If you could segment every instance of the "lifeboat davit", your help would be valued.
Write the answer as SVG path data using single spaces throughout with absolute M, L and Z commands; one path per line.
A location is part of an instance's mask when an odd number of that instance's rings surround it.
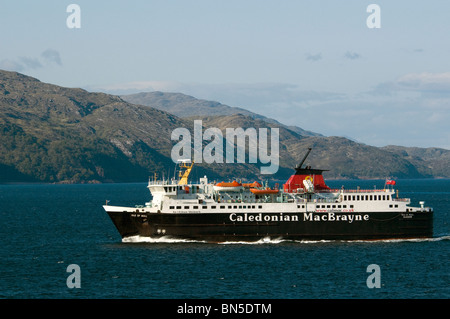
M 236 192 L 242 190 L 243 188 L 242 184 L 235 181 L 231 182 L 224 182 L 218 183 L 215 185 L 213 187 L 215 191 L 223 191 Z
M 253 194 L 257 195 L 270 194 L 276 194 L 280 191 L 278 189 L 274 189 L 266 188 L 264 189 L 250 188 L 250 190 Z

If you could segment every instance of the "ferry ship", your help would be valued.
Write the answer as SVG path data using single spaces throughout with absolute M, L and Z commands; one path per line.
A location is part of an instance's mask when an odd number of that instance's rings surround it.
M 295 240 L 368 240 L 425 238 L 433 236 L 433 208 L 425 207 L 423 201 L 419 202 L 420 207 L 410 207 L 410 199 L 399 197 L 394 188 L 395 181 L 387 182 L 383 189 L 332 189 L 327 186 L 323 177 L 324 170 L 303 165 L 311 150 L 310 148 L 291 177 L 282 186 L 268 187 L 257 182 L 249 183 L 242 183 L 238 181 L 214 183 L 209 181 L 207 177 L 200 178 L 199 183 L 190 183 L 188 177 L 195 163 L 181 162 L 179 178 L 167 180 L 150 179 L 148 187 L 153 199 L 145 204 L 132 207 L 111 206 L 107 203 L 103 207 L 123 238 L 134 236 L 157 238 L 161 237 L 212 242 L 245 241 L 257 241 L 265 238 Z

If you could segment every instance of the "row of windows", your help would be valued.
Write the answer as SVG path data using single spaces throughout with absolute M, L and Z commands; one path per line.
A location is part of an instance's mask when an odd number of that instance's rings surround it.
M 367 201 L 371 200 L 370 201 L 374 200 L 374 201 L 378 200 L 382 201 L 381 200 L 385 201 L 386 200 L 391 200 L 390 195 L 344 195 L 343 200 L 346 201 L 348 200 L 357 201 L 361 200 L 362 201 L 366 200 Z
M 224 205 L 220 205 L 219 208 L 222 209 L 227 209 L 225 208 L 232 209 L 255 209 L 256 207 L 256 205 L 227 205 L 229 206 Z M 191 207 L 191 206 L 169 206 L 169 209 L 190 209 Z M 195 206 L 192 206 L 192 209 L 199 209 L 199 206 L 193 205 Z M 210 209 L 215 209 L 218 207 L 214 205 L 213 206 L 209 206 Z M 203 210 L 208 208 L 208 206 L 200 206 Z M 262 209 L 262 205 L 258 205 L 258 209 Z
M 336 208 L 340 208 L 338 209 L 345 208 L 343 209 L 347 208 L 347 205 L 317 205 L 316 208 L 325 208 L 329 209 L 331 208 L 335 209 Z M 350 205 L 349 204 L 350 208 L 354 208 L 354 205 Z
M 226 208 L 226 205 L 220 205 L 219 208 L 222 209 L 255 209 L 257 205 L 228 205 Z M 340 208 L 346 209 L 348 205 L 317 205 L 316 208 L 331 209 L 331 208 L 336 209 L 334 208 L 342 209 Z M 179 210 L 181 209 L 185 209 L 190 210 L 191 206 L 169 206 L 169 209 L 175 209 Z M 398 205 L 392 205 L 392 204 L 388 206 L 393 209 L 393 207 L 398 208 Z M 199 209 L 199 205 L 195 205 L 191 208 L 194 209 Z M 215 209 L 218 207 L 214 205 L 209 207 L 210 209 Z M 305 208 L 305 205 L 297 205 L 298 208 Z M 200 206 L 203 210 L 208 208 L 208 206 Z M 258 205 L 258 209 L 262 209 L 262 205 Z M 354 208 L 354 205 L 349 205 L 349 208 Z
M 184 186 L 183 186 L 165 186 L 164 189 L 167 192 L 172 192 L 176 190 L 177 189 L 181 191 L 186 189 L 185 188 Z M 188 188 L 194 191 L 195 190 L 199 191 L 199 186 L 194 185 Z

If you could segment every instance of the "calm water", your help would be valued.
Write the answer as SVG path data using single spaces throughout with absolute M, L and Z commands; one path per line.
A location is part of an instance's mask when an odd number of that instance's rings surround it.
M 418 201 L 423 200 L 435 210 L 434 239 L 424 240 L 368 242 L 303 242 L 273 241 L 248 244 L 211 244 L 192 242 L 123 242 L 101 206 L 108 199 L 112 205 L 129 205 L 142 204 L 150 199 L 145 184 L 69 185 L 0 185 L 0 221 L 1 225 L 0 298 L 241 298 L 293 299 L 298 298 L 450 298 L 449 260 L 450 254 L 450 180 L 400 180 L 396 182 L 402 197 L 410 197 L 414 206 L 418 206 Z M 329 186 L 350 188 L 359 185 L 363 188 L 383 188 L 383 181 L 328 181 Z M 378 264 L 381 271 L 381 288 L 369 289 L 366 284 L 369 264 Z M 81 288 L 69 289 L 66 284 L 69 264 L 77 264 L 81 271 Z

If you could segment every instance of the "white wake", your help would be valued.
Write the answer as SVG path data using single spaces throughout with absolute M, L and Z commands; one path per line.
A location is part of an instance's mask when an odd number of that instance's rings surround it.
M 173 238 L 169 236 L 164 236 L 156 238 L 142 236 L 136 235 L 138 236 L 132 236 L 123 238 L 122 241 L 124 243 L 202 243 L 205 241 L 201 241 L 188 239 Z
M 279 238 L 264 237 L 256 241 L 233 241 L 219 242 L 216 244 L 229 245 L 234 245 L 238 244 L 243 245 L 257 245 L 272 244 L 289 243 L 312 244 L 328 243 L 333 242 L 337 243 L 341 242 L 350 243 L 388 243 L 411 242 L 436 242 L 446 240 L 450 240 L 450 235 L 443 235 L 443 236 L 427 238 L 397 239 L 362 240 L 294 240 Z M 156 238 L 141 236 L 140 235 L 127 237 L 122 239 L 123 243 L 199 243 L 209 243 L 211 242 L 190 239 L 174 238 L 168 236 L 164 236 Z

